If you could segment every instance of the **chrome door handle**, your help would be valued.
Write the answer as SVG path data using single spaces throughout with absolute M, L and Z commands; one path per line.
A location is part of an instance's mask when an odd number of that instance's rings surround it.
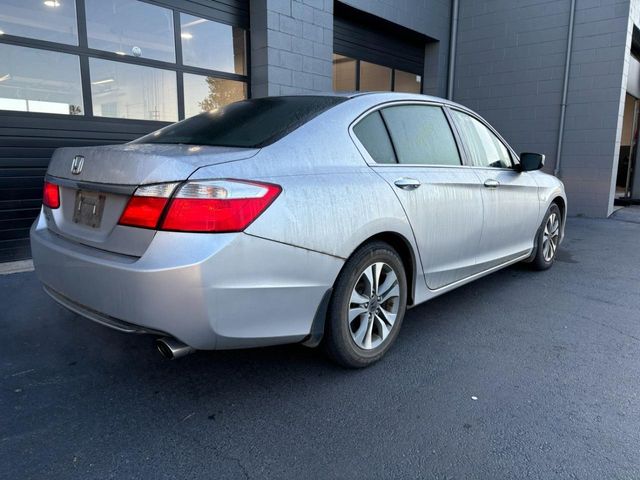
M 394 183 L 397 187 L 406 190 L 414 190 L 420 187 L 421 186 L 421 182 L 415 179 L 411 178 L 399 178 L 401 179 L 397 179 Z
M 500 186 L 500 182 L 494 179 L 487 179 L 484 183 L 484 185 L 486 188 L 495 189 L 499 187 Z

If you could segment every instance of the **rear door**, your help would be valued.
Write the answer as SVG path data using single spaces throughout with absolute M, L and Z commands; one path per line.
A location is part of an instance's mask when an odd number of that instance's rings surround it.
M 421 103 L 392 104 L 369 113 L 354 125 L 353 132 L 356 142 L 371 167 L 392 186 L 406 212 L 413 229 L 421 258 L 424 275 L 429 289 L 438 289 L 467 277 L 475 272 L 475 255 L 480 239 L 482 227 L 482 195 L 476 176 L 472 170 L 461 166 L 462 162 L 453 133 L 441 105 Z
M 485 270 L 519 257 L 531 250 L 538 225 L 539 211 L 538 188 L 533 176 L 527 172 L 519 172 L 515 169 L 512 154 L 504 142 L 480 119 L 466 112 L 452 108 L 450 111 L 473 169 L 482 188 L 482 195 L 484 207 L 484 226 L 477 257 L 478 269 Z

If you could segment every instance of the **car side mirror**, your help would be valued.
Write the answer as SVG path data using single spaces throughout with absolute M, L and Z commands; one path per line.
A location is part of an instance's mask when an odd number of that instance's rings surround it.
M 545 155 L 536 153 L 520 153 L 520 171 L 533 171 L 542 169 L 544 165 L 545 161 Z

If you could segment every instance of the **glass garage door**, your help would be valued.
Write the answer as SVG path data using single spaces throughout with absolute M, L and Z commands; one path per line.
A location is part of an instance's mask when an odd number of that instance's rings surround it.
M 56 147 L 124 143 L 167 124 L 248 97 L 248 54 L 249 0 L 157 0 L 150 2 L 130 0 L 1 0 L 0 17 L 0 262 L 29 258 L 28 231 L 40 208 L 43 179 L 51 154 Z

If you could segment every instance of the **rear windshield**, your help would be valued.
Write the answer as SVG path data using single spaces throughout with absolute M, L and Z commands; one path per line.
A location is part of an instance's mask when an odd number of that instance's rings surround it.
M 197 145 L 256 148 L 271 144 L 307 122 L 324 111 L 346 100 L 342 97 L 320 96 L 290 96 L 288 97 L 270 97 L 236 102 L 210 112 L 203 113 L 159 130 L 133 141 L 132 143 L 190 144 Z

